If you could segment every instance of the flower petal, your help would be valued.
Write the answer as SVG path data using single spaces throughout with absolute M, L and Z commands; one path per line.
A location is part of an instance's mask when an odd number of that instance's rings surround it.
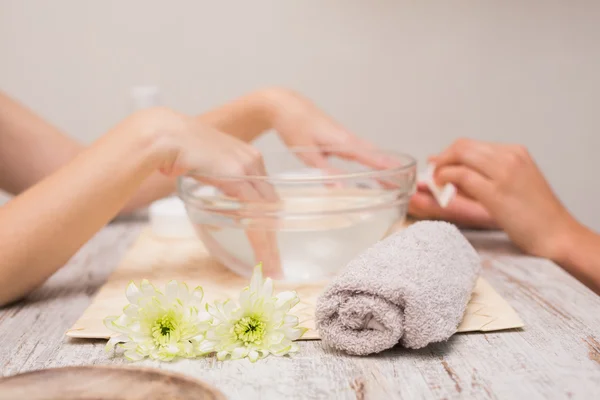
M 248 358 L 251 362 L 255 362 L 257 361 L 259 357 L 259 353 L 255 350 L 251 350 L 248 354 Z
M 208 323 L 212 322 L 212 317 L 208 312 L 204 311 L 200 312 L 199 311 L 197 318 L 198 316 L 198 321 L 201 323 Z
M 262 263 L 258 263 L 254 268 L 253 274 L 251 278 L 250 286 L 249 287 L 251 292 L 258 293 L 260 293 L 263 282 Z
M 286 291 L 278 294 L 276 297 L 275 308 L 283 308 L 287 311 L 299 302 L 299 299 L 296 292 L 292 291 Z
M 138 316 L 139 312 L 139 306 L 136 304 L 127 304 L 123 309 L 123 313 L 129 317 L 131 317 L 133 318 Z
M 285 337 L 284 333 L 280 331 L 275 331 L 273 332 L 269 332 L 266 336 L 265 338 L 270 346 L 272 344 L 277 344 L 281 342 Z
M 110 338 L 107 342 L 105 349 L 106 352 L 109 352 L 114 349 L 114 346 L 118 343 L 126 342 L 128 338 L 127 335 L 118 335 Z
M 188 341 L 185 341 L 180 344 L 181 349 L 180 349 L 182 357 L 193 357 L 195 356 L 194 352 L 194 348 L 192 342 Z
M 191 338 L 190 340 L 195 342 L 199 343 L 205 339 L 205 335 L 204 334 L 200 334 L 196 336 Z
M 137 303 L 141 308 L 145 308 L 154 302 L 153 301 L 154 297 L 150 296 L 144 296 L 142 295 L 138 298 Z
M 205 340 L 201 342 L 200 342 L 198 346 L 197 347 L 197 351 L 201 354 L 207 354 L 215 351 L 216 343 L 217 342 Z
M 266 298 L 271 298 L 273 294 L 273 282 L 271 278 L 266 278 L 266 279 L 262 288 L 262 290 L 260 293 L 260 295 Z
M 239 304 L 241 308 L 247 308 L 251 307 L 250 302 L 251 297 L 251 293 L 249 288 L 244 288 L 240 294 L 239 299 Z
M 178 346 L 174 345 L 175 344 L 171 344 L 167 346 L 166 345 L 165 350 L 167 353 L 175 355 L 179 353 L 179 349 Z
M 218 320 L 222 321 L 226 321 L 230 319 L 228 315 L 225 313 L 225 309 L 230 309 L 229 303 L 233 303 L 229 299 L 224 302 L 215 301 L 212 305 L 207 303 L 207 309 L 208 313 Z
M 227 357 L 230 354 L 226 351 L 219 351 L 217 354 L 217 359 L 220 361 L 224 361 Z
M 298 325 L 299 323 L 299 319 L 298 317 L 294 315 L 289 314 L 284 316 L 284 322 L 283 326 L 286 327 L 294 327 Z
M 269 319 L 270 326 L 274 328 L 278 328 L 284 325 L 284 319 L 287 313 L 282 310 L 277 310 L 279 311 L 271 311 L 271 313 Z
M 129 329 L 125 325 L 127 321 L 126 316 L 123 315 L 119 317 L 113 317 L 115 316 L 105 318 L 103 322 L 107 328 L 113 331 L 125 334 L 129 334 Z
M 180 282 L 182 283 L 179 283 L 178 298 L 180 300 L 185 304 L 189 302 L 190 298 L 190 293 L 188 285 L 184 282 Z
M 144 279 L 141 283 L 140 288 L 141 293 L 146 296 L 153 296 L 155 295 L 157 291 L 156 289 L 148 280 Z
M 115 322 L 114 321 L 118 319 L 118 316 L 110 316 L 103 319 L 104 326 L 111 330 L 113 330 L 113 326 L 111 325 Z
M 290 344 L 286 346 L 279 346 L 281 345 L 273 346 L 270 350 L 273 355 L 279 356 L 282 356 L 290 352 L 293 348 L 292 344 Z
M 130 341 L 127 342 L 125 342 L 118 345 L 126 350 L 133 350 L 137 348 L 138 346 L 138 344 L 134 342 Z
M 236 303 L 232 301 L 226 301 L 223 305 L 222 311 L 226 318 L 229 319 L 231 318 L 232 314 L 238 307 Z
M 302 336 L 307 330 L 308 329 L 304 328 L 298 327 L 300 328 L 283 328 L 282 330 L 285 335 L 286 338 L 293 341 L 296 340 L 300 339 Z
M 165 295 L 168 302 L 170 303 L 174 302 L 177 297 L 178 297 L 179 291 L 179 285 L 177 281 L 175 280 L 170 280 L 165 286 Z
M 204 294 L 203 288 L 201 286 L 198 286 L 193 290 L 192 295 L 192 303 L 199 306 L 203 300 Z
M 127 315 L 123 314 L 114 322 L 118 325 L 124 327 L 128 326 L 130 320 Z
M 130 282 L 126 290 L 126 296 L 129 302 L 135 304 L 142 295 L 142 294 L 134 282 Z
M 248 353 L 248 349 L 244 347 L 239 347 L 235 349 L 234 349 L 231 354 L 231 359 L 234 360 L 240 359 L 245 357 Z
M 126 351 L 125 351 L 124 355 L 128 360 L 133 361 L 139 361 L 143 359 L 145 357 L 141 355 L 136 351 L 134 350 L 128 350 Z
M 269 350 L 261 349 L 262 350 L 257 350 L 259 354 L 259 357 L 262 358 L 263 358 L 269 355 L 270 353 L 270 351 Z

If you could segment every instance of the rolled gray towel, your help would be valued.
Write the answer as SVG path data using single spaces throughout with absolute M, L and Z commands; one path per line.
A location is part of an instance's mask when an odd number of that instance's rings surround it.
M 317 301 L 316 312 L 316 324 L 322 340 L 331 346 L 351 354 L 364 355 L 379 352 L 392 347 L 399 343 L 405 347 L 415 349 L 425 347 L 430 343 L 444 341 L 454 334 L 462 319 L 480 270 L 480 259 L 476 251 L 454 225 L 444 222 L 422 221 L 394 234 L 372 246 L 348 264 L 338 277 L 334 279 Z

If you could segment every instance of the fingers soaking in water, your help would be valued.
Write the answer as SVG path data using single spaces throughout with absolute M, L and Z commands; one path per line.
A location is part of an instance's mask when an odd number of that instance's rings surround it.
M 551 259 L 598 293 L 600 289 L 600 236 L 576 220 L 559 200 L 526 148 L 520 145 L 497 144 L 467 139 L 461 139 L 430 160 L 437 165 L 435 179 L 440 184 L 451 183 L 457 186 L 460 194 L 446 209 L 442 209 L 420 192 L 411 200 L 410 211 L 422 218 L 446 219 L 459 224 L 486 228 L 498 227 L 504 230 L 516 245 L 529 254 Z
M 260 153 L 255 152 L 253 158 L 248 159 L 247 163 L 238 165 L 243 169 L 229 170 L 231 175 L 216 176 L 192 174 L 195 178 L 220 189 L 226 196 L 242 201 L 240 212 L 232 212 L 234 218 L 240 223 L 245 219 L 251 221 L 253 225 L 245 227 L 245 233 L 252 248 L 255 262 L 263 264 L 263 272 L 268 276 L 274 278 L 282 277 L 281 263 L 275 230 L 255 218 L 247 218 L 242 214 L 248 209 L 258 208 L 263 211 L 267 211 L 279 206 L 280 202 L 278 194 L 271 185 L 258 177 L 265 177 L 267 173 Z M 211 240 L 213 247 L 221 247 L 213 242 L 207 232 L 203 232 L 204 240 Z

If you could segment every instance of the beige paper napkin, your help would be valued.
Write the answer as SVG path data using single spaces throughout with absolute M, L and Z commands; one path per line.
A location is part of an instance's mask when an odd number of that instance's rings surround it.
M 187 282 L 190 287 L 201 285 L 204 290 L 206 302 L 218 299 L 236 298 L 244 287 L 248 285 L 248 279 L 240 277 L 227 269 L 211 258 L 200 241 L 196 238 L 176 239 L 167 239 L 155 237 L 150 230 L 145 229 L 84 313 L 66 334 L 71 337 L 80 338 L 109 338 L 112 332 L 104 326 L 103 319 L 110 315 L 120 315 L 127 302 L 124 291 L 130 281 L 138 282 L 145 278 L 149 280 L 159 288 L 172 279 Z M 522 327 L 523 323 L 514 310 L 484 279 L 480 277 L 478 281 L 464 318 L 458 329 L 459 332 L 499 330 Z M 275 291 L 292 290 L 297 291 L 301 301 L 294 309 L 303 326 L 309 329 L 302 340 L 320 339 L 313 323 L 316 300 L 327 282 L 318 282 L 307 284 L 295 284 L 276 282 Z

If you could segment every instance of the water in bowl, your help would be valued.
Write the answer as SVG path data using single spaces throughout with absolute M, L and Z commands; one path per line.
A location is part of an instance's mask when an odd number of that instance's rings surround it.
M 333 197 L 331 190 L 300 194 L 288 191 L 281 196 L 282 202 L 282 216 L 277 222 L 273 230 L 279 250 L 284 279 L 288 281 L 304 282 L 325 279 L 332 276 L 361 252 L 385 236 L 389 229 L 404 213 L 399 205 L 383 206 L 386 199 L 371 192 L 369 196 L 365 196 L 363 191 L 335 191 Z M 247 236 L 248 220 L 235 220 L 230 217 L 211 215 L 201 211 L 189 210 L 191 219 L 199 235 L 204 241 L 212 255 L 236 273 L 246 276 L 250 275 L 253 267 L 259 260 L 254 260 L 254 253 Z M 254 226 L 265 226 L 259 222 L 255 222 Z M 303 216 L 298 210 L 306 212 Z M 291 212 L 286 217 L 286 210 Z

